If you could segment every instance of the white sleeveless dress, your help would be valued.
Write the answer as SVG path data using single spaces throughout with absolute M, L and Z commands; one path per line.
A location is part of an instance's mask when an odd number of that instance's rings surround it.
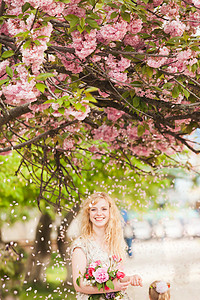
M 100 247 L 93 238 L 88 239 L 82 238 L 84 237 L 79 237 L 73 242 L 71 252 L 72 254 L 75 248 L 81 248 L 84 253 L 85 253 L 88 265 L 92 262 L 99 260 L 103 263 L 101 264 L 105 264 L 109 265 L 109 256 L 107 252 Z M 89 296 L 89 295 L 78 292 L 76 294 L 76 299 L 79 300 L 88 300 Z M 126 292 L 122 291 L 121 293 L 123 294 L 123 300 L 130 300 Z M 101 298 L 102 300 L 105 298 Z

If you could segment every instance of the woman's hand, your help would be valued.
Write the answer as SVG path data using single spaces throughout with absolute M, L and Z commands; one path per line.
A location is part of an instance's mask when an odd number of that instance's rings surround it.
M 129 285 L 131 282 L 130 280 L 129 280 L 125 282 L 122 282 L 118 279 L 116 278 L 113 280 L 114 288 L 115 286 L 114 291 L 117 291 L 126 290 Z
M 141 286 L 142 287 L 143 286 L 142 282 L 142 278 L 138 275 L 132 275 L 134 276 L 130 276 L 130 284 L 133 286 Z

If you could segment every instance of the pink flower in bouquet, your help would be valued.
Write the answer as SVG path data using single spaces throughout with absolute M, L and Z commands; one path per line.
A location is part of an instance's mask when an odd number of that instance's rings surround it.
M 99 266 L 101 265 L 101 262 L 102 261 L 98 260 L 94 262 L 98 265 L 96 266 Z
M 123 272 L 119 271 L 116 273 L 116 277 L 119 279 L 121 279 L 125 277 L 125 274 Z
M 106 291 L 110 290 L 109 286 L 108 288 L 106 284 L 105 283 L 105 287 L 104 287 Z
M 95 268 L 89 267 L 88 269 L 88 273 L 91 278 L 93 275 L 94 270 L 95 272 Z
M 106 282 L 109 278 L 109 276 L 107 272 L 107 268 L 99 268 L 93 273 L 94 279 L 95 277 L 96 282 L 101 283 Z
M 101 261 L 99 260 L 96 261 L 91 263 L 90 264 L 88 268 L 94 268 L 95 270 L 96 267 L 101 265 Z

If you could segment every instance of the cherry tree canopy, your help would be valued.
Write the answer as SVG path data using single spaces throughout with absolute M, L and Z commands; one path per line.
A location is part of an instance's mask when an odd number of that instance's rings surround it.
M 0 16 L 1 25 L 0 34 L 1 51 L 0 72 L 1 97 L 0 104 L 0 153 L 5 154 L 14 149 L 22 154 L 22 165 L 25 164 L 33 175 L 34 180 L 39 183 L 41 192 L 39 198 L 43 197 L 48 187 L 53 190 L 59 204 L 63 185 L 69 194 L 73 191 L 78 193 L 76 183 L 72 179 L 73 173 L 78 175 L 90 157 L 96 160 L 105 156 L 108 163 L 119 163 L 139 170 L 136 160 L 155 165 L 155 158 L 164 153 L 168 155 L 182 151 L 184 145 L 196 152 L 194 144 L 187 140 L 186 135 L 199 127 L 200 107 L 199 79 L 200 69 L 199 63 L 200 53 L 198 31 L 200 23 L 200 0 L 179 1 L 157 0 L 115 0 L 29 0 L 4 0 L 1 5 Z M 56 193 L 52 186 L 59 186 Z

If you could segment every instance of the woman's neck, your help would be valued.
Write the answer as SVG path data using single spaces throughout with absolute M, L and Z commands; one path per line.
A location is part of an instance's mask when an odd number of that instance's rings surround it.
M 94 239 L 100 242 L 103 242 L 105 237 L 105 230 L 104 228 L 100 228 L 94 227 L 93 230 L 93 235 Z
M 109 248 L 107 242 L 105 240 L 105 232 L 104 228 L 93 228 L 93 235 L 92 235 L 95 241 L 99 246 L 101 248 L 105 251 L 109 253 Z

